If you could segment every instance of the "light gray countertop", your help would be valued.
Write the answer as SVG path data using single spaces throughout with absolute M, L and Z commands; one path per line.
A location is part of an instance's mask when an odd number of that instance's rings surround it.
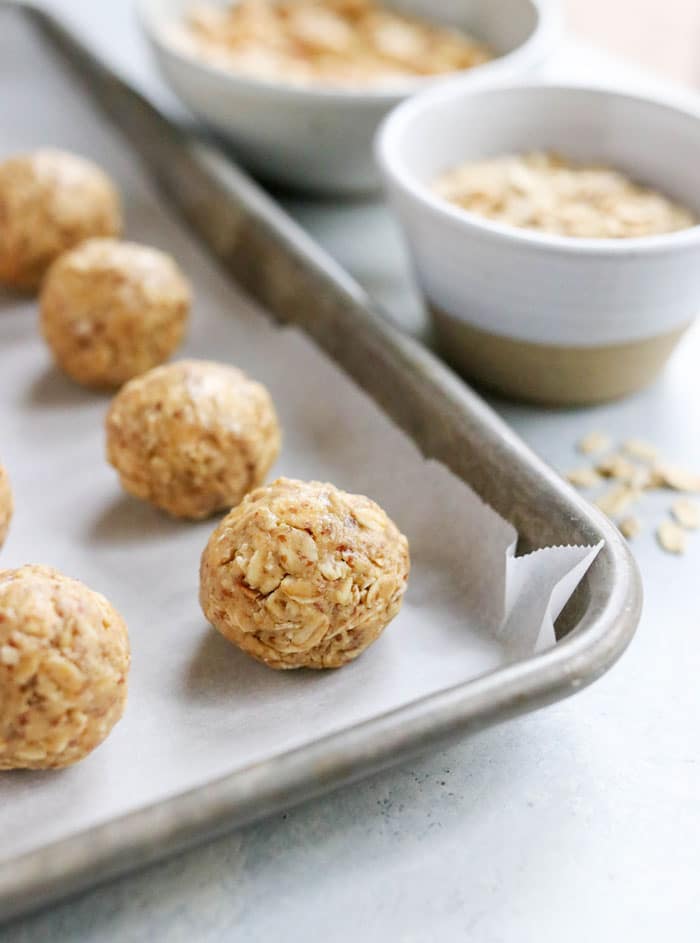
M 697 941 L 700 918 L 700 629 L 696 590 L 700 561 L 700 535 L 691 540 L 688 555 L 678 559 L 664 554 L 654 542 L 653 527 L 661 518 L 669 500 L 653 496 L 645 507 L 646 532 L 633 544 L 646 586 L 645 612 L 636 639 L 617 667 L 592 687 L 565 702 L 467 740 L 456 746 L 250 827 L 150 870 L 124 879 L 0 931 L 0 943 L 55 940 L 120 941 L 317 940 L 418 943 L 453 940 L 588 943 L 593 940 Z M 668 457 L 700 468 L 700 334 L 696 330 L 686 341 L 661 379 L 650 389 L 623 402 L 595 409 L 561 412 L 494 404 L 536 450 L 560 469 L 577 464 L 573 443 L 590 428 L 601 428 L 621 438 L 638 435 L 653 439 Z M 327 246 L 397 315 L 416 325 L 418 314 L 403 285 L 401 245 L 391 223 L 371 204 L 349 205 L 342 230 L 323 206 L 297 203 L 295 209 Z M 118 0 L 51 0 L 135 79 L 162 96 L 128 4 Z M 558 71 L 618 74 L 623 81 L 644 79 L 581 47 L 567 47 Z

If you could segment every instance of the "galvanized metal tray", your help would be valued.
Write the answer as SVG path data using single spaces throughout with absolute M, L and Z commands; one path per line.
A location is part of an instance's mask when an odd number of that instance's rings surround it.
M 430 352 L 390 324 L 360 287 L 338 266 L 274 202 L 215 149 L 186 135 L 110 70 L 46 12 L 21 4 L 21 11 L 70 66 L 107 117 L 120 128 L 169 198 L 234 279 L 281 321 L 300 326 L 416 442 L 424 455 L 443 462 L 520 532 L 520 552 L 551 544 L 606 543 L 557 623 L 556 647 L 287 753 L 33 853 L 0 868 L 0 917 L 8 918 L 157 859 L 206 838 L 410 757 L 418 752 L 568 696 L 603 673 L 623 651 L 634 633 L 641 609 L 641 587 L 635 564 L 615 528 L 563 483 L 528 449 L 488 406 Z

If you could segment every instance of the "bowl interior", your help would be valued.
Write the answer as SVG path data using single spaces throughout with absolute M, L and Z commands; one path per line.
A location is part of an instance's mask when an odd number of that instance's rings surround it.
M 574 160 L 603 163 L 626 172 L 637 181 L 655 187 L 700 215 L 700 189 L 697 184 L 700 165 L 700 117 L 660 102 L 603 89 L 539 85 L 471 90 L 445 87 L 406 104 L 390 119 L 381 138 L 384 161 L 407 182 L 428 185 L 443 171 L 466 160 L 536 150 L 552 150 Z
M 516 51 L 533 37 L 541 21 L 541 0 L 432 0 L 380 0 L 381 5 L 464 30 L 491 46 L 500 57 Z M 144 20 L 152 35 L 161 39 L 167 37 L 167 30 L 194 5 L 194 0 L 139 0 Z M 217 6 L 228 6 L 238 0 L 205 0 Z

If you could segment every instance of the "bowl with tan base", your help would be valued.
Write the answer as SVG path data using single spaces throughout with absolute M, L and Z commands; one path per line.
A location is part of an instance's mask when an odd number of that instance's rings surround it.
M 696 174 L 700 163 L 700 114 L 659 99 L 637 96 L 603 87 L 564 86 L 547 83 L 469 88 L 455 79 L 398 107 L 381 127 L 375 146 L 388 196 L 402 224 L 416 276 L 433 317 L 437 339 L 445 358 L 476 383 L 514 398 L 559 405 L 587 404 L 620 397 L 646 385 L 656 377 L 700 309 L 700 197 Z M 447 199 L 441 181 L 457 167 L 490 164 L 509 155 L 550 155 L 573 166 L 613 169 L 651 199 L 661 196 L 687 220 L 678 229 L 628 238 L 569 235 L 504 222 L 500 212 L 490 218 Z

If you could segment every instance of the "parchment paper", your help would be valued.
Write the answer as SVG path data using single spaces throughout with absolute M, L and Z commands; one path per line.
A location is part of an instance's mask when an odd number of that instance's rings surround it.
M 106 743 L 82 764 L 60 773 L 0 773 L 0 861 L 142 806 L 498 667 L 510 660 L 554 644 L 553 622 L 599 548 L 550 549 L 514 559 L 515 531 L 442 467 L 424 460 L 412 443 L 299 332 L 278 329 L 232 286 L 162 204 L 121 141 L 15 19 L 4 14 L 0 36 L 0 156 L 40 145 L 64 146 L 96 159 L 116 178 L 126 200 L 129 237 L 171 251 L 194 283 L 196 295 L 191 331 L 182 355 L 229 360 L 268 385 L 277 405 L 286 438 L 276 473 L 329 480 L 344 488 L 367 493 L 383 504 L 410 539 L 413 569 L 403 611 L 378 643 L 355 663 L 336 673 L 273 672 L 245 657 L 207 626 L 197 605 L 197 561 L 214 523 L 175 522 L 120 492 L 115 473 L 105 463 L 102 422 L 108 399 L 74 386 L 55 371 L 37 331 L 37 313 L 33 302 L 0 295 L 0 456 L 11 474 L 17 511 L 0 563 L 5 568 L 36 561 L 53 565 L 106 594 L 123 613 L 130 628 L 133 658 L 127 714 Z

